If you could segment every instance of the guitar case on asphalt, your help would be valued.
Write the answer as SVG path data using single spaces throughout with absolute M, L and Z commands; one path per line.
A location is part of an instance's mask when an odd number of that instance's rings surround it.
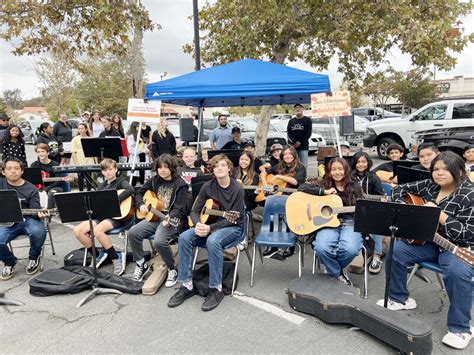
M 154 295 L 166 280 L 168 274 L 168 270 L 166 264 L 163 260 L 160 254 L 158 254 L 149 262 L 153 268 L 151 275 L 145 280 L 142 289 L 142 295 Z M 178 250 L 178 245 L 171 245 L 172 254 L 175 260 L 176 265 L 179 265 Z
M 422 354 L 430 354 L 432 350 L 432 330 L 430 325 L 420 320 L 408 316 L 402 312 L 391 311 L 377 305 L 372 301 L 361 298 L 358 289 L 351 286 L 344 285 L 340 281 L 325 274 L 306 275 L 290 281 L 288 287 L 289 303 L 291 307 L 297 311 L 313 315 L 328 323 L 334 323 L 351 324 L 405 353 Z

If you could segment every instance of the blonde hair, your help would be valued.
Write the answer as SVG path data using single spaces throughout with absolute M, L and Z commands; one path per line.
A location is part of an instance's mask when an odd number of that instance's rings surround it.
M 166 119 L 167 118 L 161 117 L 160 118 L 157 124 L 157 129 L 158 135 L 162 138 L 164 138 L 166 135 L 167 127 L 165 127 L 164 123 Z

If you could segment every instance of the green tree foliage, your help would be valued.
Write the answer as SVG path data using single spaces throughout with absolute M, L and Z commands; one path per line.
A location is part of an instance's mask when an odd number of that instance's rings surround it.
M 0 2 L 0 38 L 14 43 L 13 54 L 18 55 L 29 55 L 47 52 L 57 55 L 65 60 L 80 66 L 80 56 L 95 56 L 101 53 L 109 53 L 115 55 L 122 55 L 126 53 L 131 43 L 129 36 L 135 29 L 146 30 L 152 30 L 155 26 L 150 19 L 148 12 L 138 0 L 66 0 L 43 1 L 29 0 L 9 0 Z
M 456 63 L 454 52 L 460 52 L 474 36 L 465 32 L 458 20 L 472 9 L 472 1 L 462 2 L 454 0 L 398 1 L 359 1 L 269 0 L 265 1 L 251 0 L 218 0 L 214 3 L 207 3 L 200 12 L 200 28 L 203 34 L 201 58 L 206 65 L 221 64 L 245 58 L 265 59 L 278 63 L 300 59 L 318 70 L 327 69 L 331 58 L 337 56 L 339 60 L 339 71 L 344 74 L 345 80 L 351 87 L 365 75 L 369 66 L 378 66 L 385 63 L 386 54 L 397 45 L 403 53 L 409 54 L 415 67 L 425 67 L 434 63 L 441 70 L 451 69 Z M 261 154 L 265 136 L 259 138 L 259 131 L 266 131 L 272 109 L 264 107 L 257 132 L 257 149 Z M 193 45 L 186 45 L 183 50 L 192 54 Z
M 424 69 L 414 69 L 404 73 L 400 72 L 396 73 L 394 80 L 393 94 L 391 94 L 399 100 L 405 107 L 409 107 L 413 109 L 419 108 L 432 101 L 439 96 L 439 91 L 436 85 L 432 80 L 432 73 Z
M 372 74 L 368 74 L 364 80 L 361 91 L 372 99 L 376 106 L 384 106 L 387 102 L 390 97 L 393 97 L 397 73 L 392 67 L 388 69 L 383 71 L 379 71 Z
M 13 109 L 21 109 L 22 107 L 22 97 L 21 90 L 17 88 L 13 89 L 8 89 L 3 91 L 2 94 L 2 100 L 5 106 L 9 106 Z

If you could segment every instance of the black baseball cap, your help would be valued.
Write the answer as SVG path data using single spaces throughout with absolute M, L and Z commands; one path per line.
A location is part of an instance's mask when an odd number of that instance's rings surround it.
M 304 108 L 304 106 L 300 103 L 296 103 L 295 105 L 294 103 L 294 108 L 299 107 Z
M 0 112 L 0 120 L 10 120 L 10 117 L 4 112 Z
M 241 133 L 241 131 L 239 127 L 233 127 L 231 132 L 232 134 L 235 133 Z
M 250 146 L 255 147 L 255 143 L 251 140 L 247 141 L 244 145 L 244 148 L 248 146 Z

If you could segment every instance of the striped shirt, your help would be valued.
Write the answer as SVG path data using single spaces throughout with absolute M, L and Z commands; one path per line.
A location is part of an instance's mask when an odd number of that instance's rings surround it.
M 474 185 L 466 178 L 455 191 L 438 203 L 438 207 L 442 209 L 448 216 L 445 224 L 439 225 L 438 230 L 440 234 L 453 242 L 457 245 L 463 247 L 474 246 Z M 440 187 L 430 179 L 399 185 L 394 188 L 392 197 L 395 202 L 404 202 L 407 193 L 411 193 L 423 198 L 426 201 L 434 201 L 440 192 Z

